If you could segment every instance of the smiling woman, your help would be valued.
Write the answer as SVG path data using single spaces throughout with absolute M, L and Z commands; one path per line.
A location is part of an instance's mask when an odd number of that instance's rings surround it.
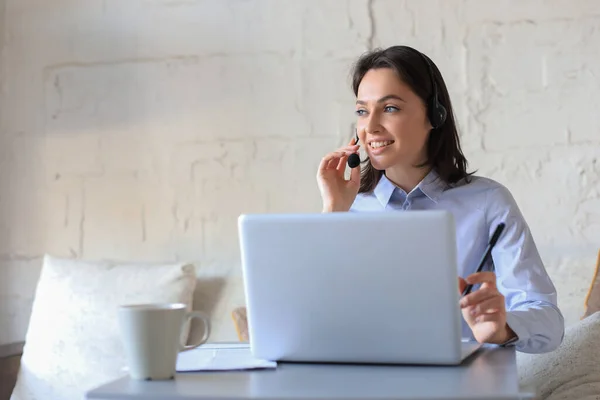
M 397 211 L 443 209 L 452 213 L 455 220 L 459 270 L 457 290 L 461 292 L 469 284 L 479 284 L 479 289 L 462 297 L 460 302 L 463 318 L 463 335 L 483 343 L 514 344 L 522 352 L 539 353 L 556 349 L 563 339 L 565 321 L 557 305 L 556 290 L 545 269 L 528 226 L 511 193 L 501 183 L 467 172 L 467 161 L 462 152 L 449 94 L 440 71 L 428 57 L 408 46 L 395 46 L 385 49 L 378 49 L 361 56 L 354 67 L 352 88 L 356 96 L 357 137 L 346 146 L 328 154 L 322 159 L 316 176 L 323 203 L 323 212 Z M 476 271 L 478 263 L 496 227 L 501 223 L 507 226 L 492 251 L 492 262 L 480 272 Z M 352 168 L 349 181 L 345 179 L 346 164 L 350 156 L 358 152 L 360 142 L 365 147 L 368 157 L 361 168 Z

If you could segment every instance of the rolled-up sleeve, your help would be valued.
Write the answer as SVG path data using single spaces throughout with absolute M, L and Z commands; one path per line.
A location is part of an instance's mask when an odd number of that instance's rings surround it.
M 557 305 L 557 292 L 544 266 L 528 226 L 512 195 L 506 187 L 500 186 L 488 193 L 486 213 L 491 236 L 496 226 L 503 221 L 507 225 L 492 252 L 492 258 L 497 277 L 497 288 L 506 298 L 507 324 L 518 335 L 518 340 L 514 344 L 519 351 L 527 353 L 544 353 L 556 349 L 562 342 L 564 335 L 564 318 Z

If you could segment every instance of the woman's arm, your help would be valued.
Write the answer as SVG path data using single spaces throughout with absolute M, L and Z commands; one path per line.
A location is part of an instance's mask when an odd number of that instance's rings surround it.
M 486 211 L 490 237 L 498 223 L 505 222 L 506 226 L 492 253 L 492 257 L 497 276 L 496 284 L 499 292 L 504 295 L 506 307 L 506 323 L 517 336 L 518 340 L 514 343 L 519 351 L 530 353 L 542 353 L 554 350 L 561 344 L 564 334 L 564 318 L 557 305 L 557 296 L 556 289 L 546 271 L 528 226 L 512 195 L 506 187 L 500 185 L 488 194 Z

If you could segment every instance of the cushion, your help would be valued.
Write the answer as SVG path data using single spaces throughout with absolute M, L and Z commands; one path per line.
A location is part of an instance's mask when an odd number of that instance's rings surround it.
M 599 251 L 595 270 L 589 289 L 584 302 L 585 306 L 585 312 L 582 318 L 585 318 L 599 311 L 600 311 L 600 251 Z
M 237 334 L 240 341 L 245 342 L 249 342 L 249 335 L 247 319 L 247 312 L 246 307 L 236 307 L 232 312 L 232 317 Z
M 521 387 L 528 389 L 536 388 L 537 393 L 536 400 L 565 400 L 569 399 L 590 400 L 598 400 L 600 392 L 600 312 L 597 312 L 566 329 L 563 343 L 553 352 L 538 354 L 517 353 L 517 362 Z
M 48 399 L 61 400 L 82 399 L 86 391 L 109 381 L 123 376 L 126 365 L 118 327 L 117 310 L 120 303 L 181 302 L 191 307 L 196 281 L 194 265 L 182 263 L 144 263 L 109 261 L 85 261 L 55 258 L 48 255 L 44 257 L 42 271 L 37 285 L 18 378 L 11 400 Z

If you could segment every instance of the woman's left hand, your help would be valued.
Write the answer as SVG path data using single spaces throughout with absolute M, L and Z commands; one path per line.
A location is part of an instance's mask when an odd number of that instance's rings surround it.
M 463 317 L 471 329 L 476 340 L 480 343 L 502 344 L 514 336 L 514 332 L 507 326 L 506 317 L 505 298 L 498 290 L 496 284 L 496 275 L 492 272 L 479 272 L 468 276 L 466 280 L 459 277 L 459 292 L 462 294 L 467 284 L 481 284 L 479 289 L 468 294 L 460 299 L 460 305 Z

